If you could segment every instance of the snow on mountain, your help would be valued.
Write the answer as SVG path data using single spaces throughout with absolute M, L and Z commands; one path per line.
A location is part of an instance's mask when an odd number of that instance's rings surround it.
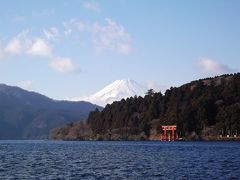
M 84 100 L 101 106 L 105 106 L 106 104 L 110 104 L 115 101 L 120 101 L 122 98 L 127 99 L 125 98 L 136 96 L 134 95 L 141 96 L 145 96 L 143 95 L 147 92 L 147 88 L 143 86 L 135 81 L 131 80 L 117 80 L 115 81 L 98 92 L 86 98 L 84 98 Z

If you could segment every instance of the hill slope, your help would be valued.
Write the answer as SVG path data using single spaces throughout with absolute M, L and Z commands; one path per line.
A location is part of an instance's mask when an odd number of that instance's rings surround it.
M 232 136 L 240 133 L 240 73 L 232 75 L 225 75 L 213 78 L 202 79 L 197 81 L 194 81 L 177 88 L 171 88 L 165 92 L 165 96 L 160 93 L 150 93 L 144 97 L 129 98 L 106 106 L 102 111 L 95 111 L 90 113 L 86 124 L 77 124 L 74 126 L 63 128 L 56 132 L 54 137 L 64 139 L 86 139 L 88 138 L 95 139 L 152 139 L 157 138 L 161 131 L 160 126 L 176 124 L 179 136 L 186 138 L 200 139 L 215 138 L 219 137 L 220 134 L 224 136 L 228 135 Z M 85 135 L 79 136 L 79 131 L 83 131 Z M 78 131 L 78 135 L 73 133 Z
M 89 112 L 93 110 L 98 107 L 98 106 L 85 102 L 80 102 L 58 101 L 49 98 L 40 94 L 34 92 L 30 92 L 22 89 L 18 87 L 8 86 L 4 84 L 0 84 L 0 139 L 22 139 L 45 138 L 48 136 L 50 130 L 53 128 L 59 127 L 71 122 L 75 122 L 87 118 Z

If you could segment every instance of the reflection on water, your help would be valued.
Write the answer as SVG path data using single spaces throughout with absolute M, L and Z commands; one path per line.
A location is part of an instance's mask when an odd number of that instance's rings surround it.
M 0 141 L 0 179 L 12 179 L 16 178 L 23 179 L 197 179 L 240 179 L 240 142 L 74 142 L 52 141 Z

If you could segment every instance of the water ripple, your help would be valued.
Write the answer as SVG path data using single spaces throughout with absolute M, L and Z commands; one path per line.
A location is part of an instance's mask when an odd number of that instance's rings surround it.
M 171 142 L 167 143 L 157 142 L 73 142 L 51 141 L 0 141 L 0 179 L 238 179 L 240 174 L 240 142 Z

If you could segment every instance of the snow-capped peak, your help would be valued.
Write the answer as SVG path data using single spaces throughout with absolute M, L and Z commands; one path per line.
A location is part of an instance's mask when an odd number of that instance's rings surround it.
M 136 82 L 137 81 L 126 79 L 128 80 L 117 80 L 112 83 L 104 88 L 98 92 L 84 99 L 85 100 L 98 105 L 105 106 L 106 104 L 110 104 L 115 101 L 119 101 L 124 98 L 125 99 L 129 97 L 132 97 L 136 95 L 139 96 L 144 96 L 147 90 L 147 88 Z

